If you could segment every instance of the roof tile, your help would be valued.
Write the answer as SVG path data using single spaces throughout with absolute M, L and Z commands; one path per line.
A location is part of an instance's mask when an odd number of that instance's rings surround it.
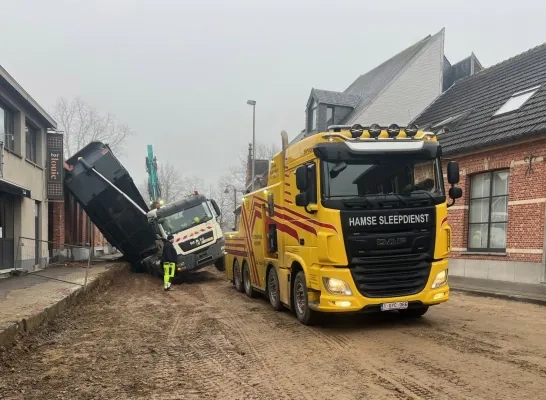
M 546 67 L 546 43 L 459 81 L 444 93 L 417 117 L 413 122 L 421 126 L 438 123 L 450 117 L 471 109 L 473 110 L 455 129 L 439 136 L 445 154 L 458 153 L 476 148 L 477 145 L 492 145 L 503 140 L 521 138 L 531 134 L 546 133 Z M 516 111 L 496 116 L 492 115 L 515 93 L 538 85 L 542 85 L 533 96 Z

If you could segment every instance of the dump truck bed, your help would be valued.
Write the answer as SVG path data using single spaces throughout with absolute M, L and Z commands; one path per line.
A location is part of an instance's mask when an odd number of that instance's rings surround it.
M 80 157 L 127 195 L 141 208 L 147 212 L 149 209 L 129 174 L 107 145 L 101 142 L 91 142 L 68 160 L 67 164 L 73 167 L 72 171 L 65 174 L 65 186 L 72 194 L 110 244 L 114 246 L 126 256 L 129 261 L 136 262 L 157 251 L 156 235 L 146 218 L 131 202 L 91 171 L 87 171 L 78 161 Z

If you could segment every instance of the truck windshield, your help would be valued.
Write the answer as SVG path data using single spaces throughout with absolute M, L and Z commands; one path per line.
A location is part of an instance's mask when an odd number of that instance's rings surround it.
M 206 203 L 202 203 L 193 207 L 179 211 L 164 218 L 161 224 L 167 235 L 171 234 L 175 234 L 200 224 L 211 220 L 213 216 L 209 208 Z
M 367 198 L 382 197 L 390 195 L 400 198 L 417 196 L 432 199 L 444 197 L 444 188 L 439 160 L 435 159 L 428 160 L 394 156 L 371 157 L 356 161 L 322 161 L 322 199 L 342 199 L 363 197 Z

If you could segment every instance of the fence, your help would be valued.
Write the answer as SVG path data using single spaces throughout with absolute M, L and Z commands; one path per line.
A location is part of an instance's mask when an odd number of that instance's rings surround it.
M 25 237 L 20 237 L 17 244 L 14 265 L 14 275 L 28 274 L 45 279 L 69 283 L 79 285 L 86 288 L 91 268 L 99 263 L 104 263 L 104 251 L 98 252 L 90 245 L 75 245 L 55 242 Z

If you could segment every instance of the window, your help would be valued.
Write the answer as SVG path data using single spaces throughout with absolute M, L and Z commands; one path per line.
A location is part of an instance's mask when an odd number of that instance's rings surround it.
M 332 107 L 328 106 L 326 112 L 326 127 L 333 125 L 334 125 L 334 107 Z
M 536 93 L 540 86 L 535 86 L 535 87 L 522 91 L 516 93 L 511 96 L 504 104 L 494 115 L 495 116 L 503 114 L 517 110 L 530 98 Z
M 478 251 L 501 251 L 506 250 L 508 198 L 508 188 L 509 170 L 501 170 L 484 173 L 471 177 L 470 188 L 469 226 L 468 249 Z
M 37 130 L 31 126 L 27 123 L 25 128 L 26 142 L 26 158 L 30 161 L 37 163 Z
M 0 102 L 0 141 L 3 141 L 6 148 L 13 151 L 15 146 L 14 145 L 14 113 L 2 104 Z
M 316 127 L 317 121 L 317 104 L 315 100 L 314 99 L 308 111 L 308 119 L 309 117 L 308 126 L 309 127 L 308 131 L 315 131 L 317 126 Z

